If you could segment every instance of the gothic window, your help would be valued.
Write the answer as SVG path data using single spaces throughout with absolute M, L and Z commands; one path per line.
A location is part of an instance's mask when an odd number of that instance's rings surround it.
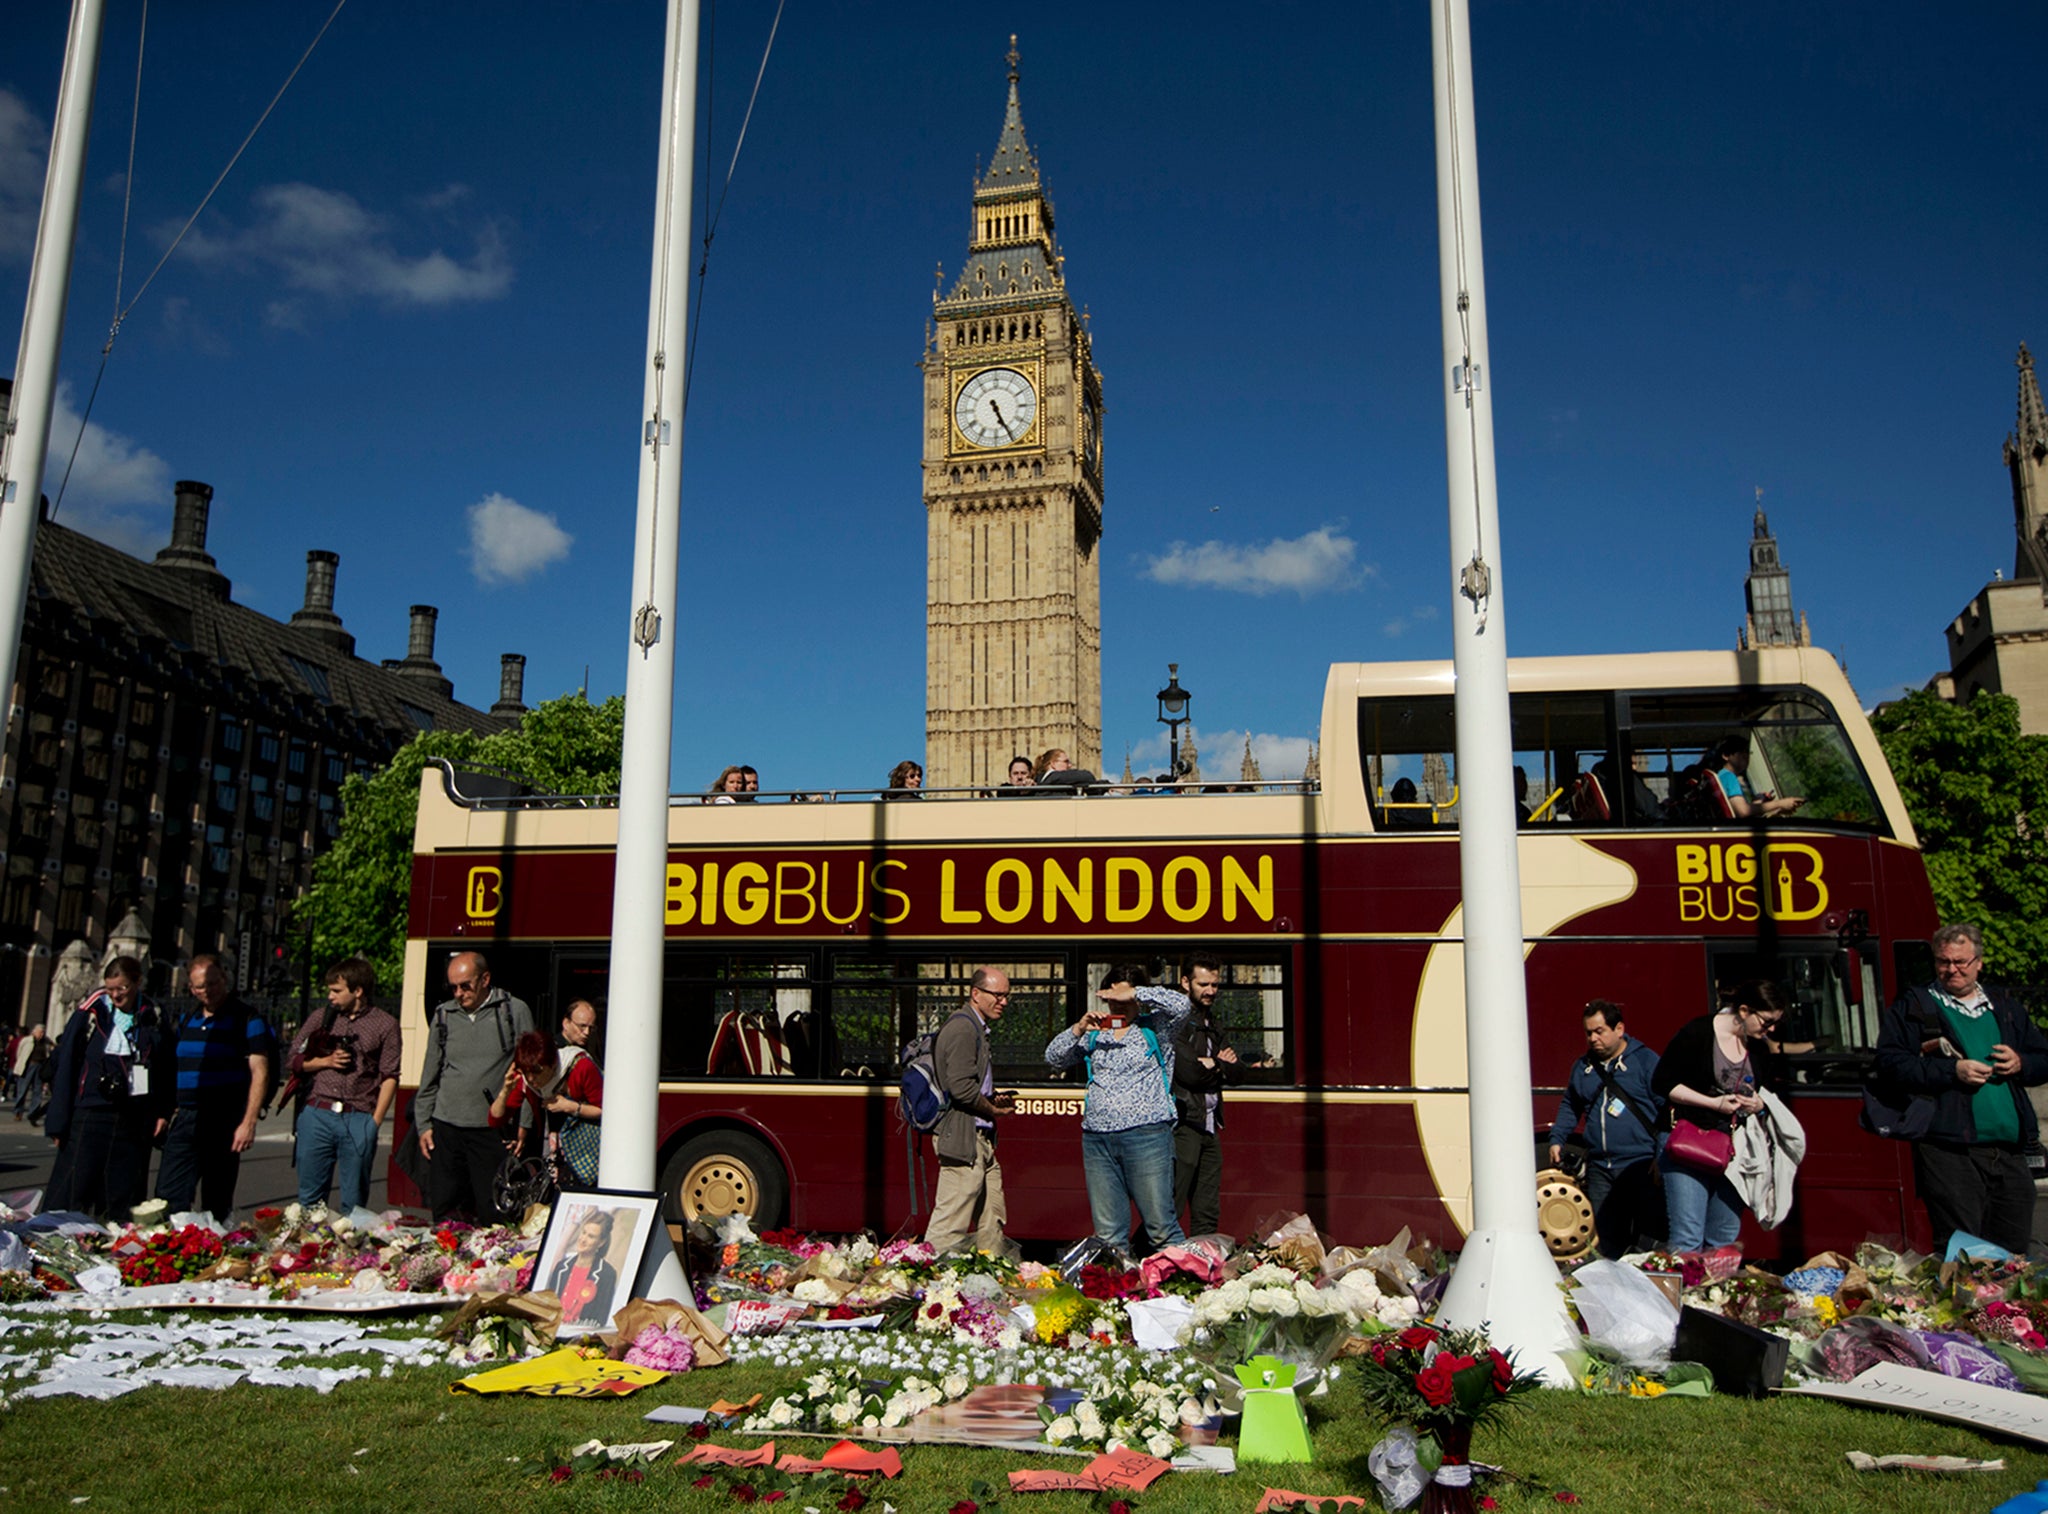
M 1043 465 L 1041 461 L 1034 460 L 1031 465 L 1031 476 L 1035 479 L 1043 477 Z
M 998 278 L 1008 278 L 1008 266 L 1006 261 L 998 264 Z
M 988 470 L 986 464 L 979 466 L 977 473 L 977 481 L 983 483 L 988 482 Z
M 1005 464 L 1004 473 L 1004 478 L 1008 481 L 1014 481 L 1016 477 L 1016 469 L 1014 463 Z

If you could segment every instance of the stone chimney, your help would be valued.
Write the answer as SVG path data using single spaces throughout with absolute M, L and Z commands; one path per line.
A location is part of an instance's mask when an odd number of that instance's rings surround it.
M 193 574 L 215 598 L 226 600 L 230 597 L 231 583 L 218 569 L 215 560 L 206 550 L 209 512 L 214 491 L 210 485 L 195 481 L 179 481 L 174 487 L 174 518 L 171 542 L 155 556 L 155 566 Z
M 304 606 L 291 616 L 289 624 L 294 628 L 313 636 L 349 655 L 354 654 L 355 638 L 344 629 L 342 621 L 333 609 L 338 561 L 338 553 L 314 549 L 307 554 L 307 574 Z
M 523 702 L 523 683 L 526 658 L 523 654 L 506 653 L 501 655 L 501 685 L 499 698 L 489 711 L 493 716 L 515 720 L 528 712 Z
M 453 686 L 434 659 L 434 650 L 438 609 L 429 605 L 415 605 L 410 608 L 410 626 L 407 656 L 401 660 L 387 660 L 383 665 L 403 676 L 415 679 L 434 688 L 445 698 L 452 698 Z

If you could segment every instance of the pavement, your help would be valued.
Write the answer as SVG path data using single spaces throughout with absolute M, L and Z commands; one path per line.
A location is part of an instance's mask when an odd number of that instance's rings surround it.
M 292 1164 L 293 1144 L 287 1117 L 272 1114 L 260 1122 L 256 1143 L 243 1157 L 236 1193 L 236 1207 L 245 1214 L 257 1207 L 290 1203 L 297 1199 L 297 1173 Z M 37 1126 L 14 1119 L 10 1105 L 0 1105 L 0 1193 L 45 1186 L 55 1160 L 56 1148 Z M 367 1207 L 377 1211 L 385 1207 L 390 1125 L 387 1121 L 377 1155 Z M 151 1189 L 152 1193 L 160 1155 L 152 1164 Z

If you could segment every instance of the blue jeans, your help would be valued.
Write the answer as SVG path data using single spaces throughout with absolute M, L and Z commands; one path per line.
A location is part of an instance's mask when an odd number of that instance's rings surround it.
M 297 1130 L 298 1201 L 305 1206 L 325 1202 L 330 1181 L 338 1177 L 337 1207 L 343 1214 L 366 1205 L 378 1140 L 378 1125 L 369 1113 L 356 1111 L 340 1113 L 309 1103 L 300 1115 Z
M 1710 1173 L 1673 1161 L 1667 1154 L 1658 1160 L 1664 1184 L 1669 1232 L 1668 1246 L 1671 1251 L 1700 1251 L 1735 1242 L 1746 1205 L 1723 1173 Z
M 1173 1188 L 1175 1164 L 1173 1120 L 1112 1132 L 1082 1132 L 1083 1162 L 1095 1236 L 1126 1254 L 1136 1254 L 1130 1222 L 1132 1204 L 1136 1204 L 1151 1251 L 1186 1240 L 1175 1213 Z

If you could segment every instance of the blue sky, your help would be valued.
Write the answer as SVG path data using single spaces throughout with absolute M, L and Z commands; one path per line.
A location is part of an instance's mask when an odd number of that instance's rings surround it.
M 1056 206 L 1070 290 L 1089 310 L 1105 384 L 1104 721 L 1110 768 L 1164 762 L 1152 695 L 1178 661 L 1208 766 L 1255 737 L 1270 775 L 1299 768 L 1329 661 L 1449 655 L 1427 7 L 1150 4 L 977 9 L 898 2 L 789 6 L 711 252 L 687 428 L 675 782 L 701 788 L 725 761 L 753 762 L 766 788 L 870 785 L 922 746 L 924 526 L 919 490 L 919 360 L 936 265 L 959 272 L 973 175 L 999 134 L 1008 32 L 1021 33 L 1023 115 Z M 1943 627 L 2014 550 L 2000 443 L 2014 421 L 2016 345 L 2048 343 L 2043 133 L 2033 6 L 1849 4 L 1727 7 L 1476 4 L 1475 78 L 1510 653 L 1525 655 L 1732 645 L 1758 485 L 1813 629 L 1870 702 L 1945 667 Z M 212 548 L 242 601 L 283 617 L 300 604 L 308 548 L 341 552 L 337 607 L 367 657 L 403 656 L 409 603 L 440 606 L 438 657 L 465 700 L 491 702 L 501 651 L 526 653 L 528 699 L 622 687 L 663 29 L 658 2 L 405 7 L 353 0 L 207 214 L 124 327 L 61 518 L 148 554 L 167 538 L 174 478 L 214 484 Z M 327 15 L 329 0 L 154 8 L 147 47 L 127 279 L 132 292 Z M 140 0 L 111 0 L 52 466 L 68 451 L 112 311 Z M 67 8 L 47 0 L 12 12 L 0 65 L 0 316 L 14 350 Z M 726 0 L 707 54 L 713 195 L 719 188 L 774 6 Z

